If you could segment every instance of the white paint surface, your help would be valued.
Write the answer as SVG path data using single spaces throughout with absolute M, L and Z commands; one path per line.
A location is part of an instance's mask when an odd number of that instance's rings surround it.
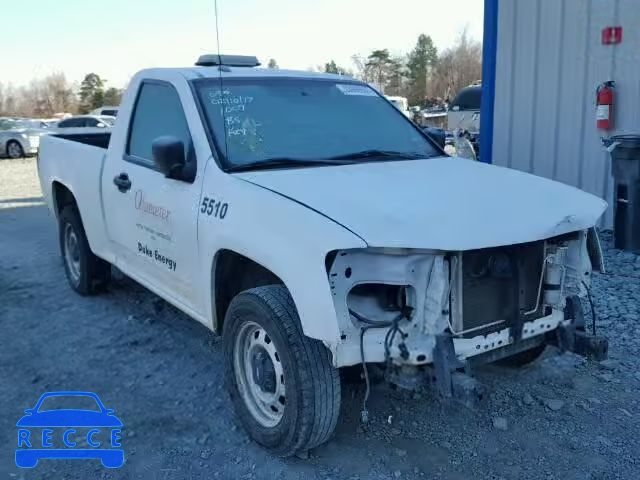
M 357 165 L 243 173 L 238 176 L 298 201 L 330 217 L 359 235 L 371 246 L 464 250 L 528 242 L 590 227 L 595 224 L 606 207 L 606 203 L 599 198 L 563 184 L 514 170 L 456 158 L 443 157 L 411 161 L 365 163 Z

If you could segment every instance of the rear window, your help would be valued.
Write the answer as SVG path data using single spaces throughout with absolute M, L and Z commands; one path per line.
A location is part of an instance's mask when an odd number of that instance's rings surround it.
M 481 106 L 481 93 L 482 89 L 481 86 L 470 86 L 472 87 L 467 87 L 461 90 L 451 103 L 450 108 L 452 110 L 479 110 Z

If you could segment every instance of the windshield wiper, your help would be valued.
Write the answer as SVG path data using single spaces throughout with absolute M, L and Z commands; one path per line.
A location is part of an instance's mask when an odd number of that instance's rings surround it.
M 306 159 L 290 157 L 274 157 L 245 164 L 232 166 L 226 169 L 227 172 L 239 172 L 255 170 L 259 170 L 274 169 L 288 167 L 310 167 L 317 166 L 340 165 L 345 165 L 354 163 L 345 159 Z
M 410 159 L 428 158 L 428 155 L 417 153 L 383 150 L 371 149 L 330 157 L 331 160 L 354 159 L 383 158 Z

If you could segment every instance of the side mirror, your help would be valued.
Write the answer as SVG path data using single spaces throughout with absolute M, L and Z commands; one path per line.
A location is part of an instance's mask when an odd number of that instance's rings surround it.
M 106 124 L 102 123 L 98 123 L 96 126 L 100 128 L 105 128 L 106 126 Z
M 184 147 L 184 143 L 176 137 L 172 136 L 162 136 L 155 139 L 152 143 L 152 152 L 153 160 L 165 177 L 180 180 L 182 179 L 182 170 L 186 163 Z
M 461 136 L 456 136 L 454 141 L 455 149 L 455 154 L 457 157 L 470 159 L 471 160 L 477 160 L 477 156 L 474 148 L 470 140 L 465 137 Z

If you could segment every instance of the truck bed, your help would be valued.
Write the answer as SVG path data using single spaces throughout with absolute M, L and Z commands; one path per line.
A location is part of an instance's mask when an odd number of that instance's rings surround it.
M 105 149 L 107 149 L 110 142 L 111 132 L 95 132 L 63 133 L 51 135 L 51 136 L 62 139 L 72 141 Z
M 75 132 L 42 136 L 38 157 L 38 169 L 43 195 L 52 212 L 57 216 L 55 194 L 63 188 L 70 191 L 76 200 L 90 246 L 94 253 L 108 260 L 109 250 L 105 242 L 107 238 L 103 213 L 101 192 L 102 188 L 101 180 L 103 165 L 111 135 L 109 132 Z

